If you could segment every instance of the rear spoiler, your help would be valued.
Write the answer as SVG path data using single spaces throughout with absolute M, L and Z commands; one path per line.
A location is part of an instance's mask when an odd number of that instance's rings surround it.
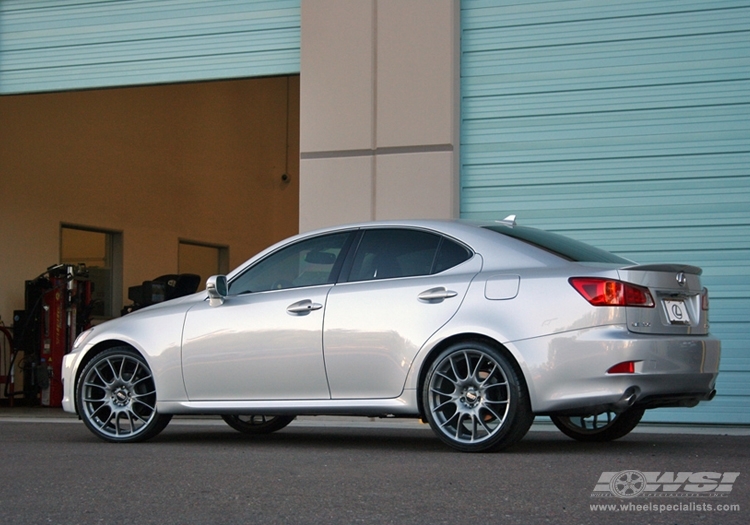
M 621 270 L 634 271 L 654 271 L 678 273 L 683 272 L 688 274 L 701 275 L 702 273 L 702 269 L 696 266 L 681 264 L 646 264 L 642 265 L 638 265 L 621 268 Z

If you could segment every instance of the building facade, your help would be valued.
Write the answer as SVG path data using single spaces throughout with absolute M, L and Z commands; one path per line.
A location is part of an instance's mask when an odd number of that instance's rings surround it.
M 711 295 L 712 330 L 724 343 L 717 399 L 693 409 L 651 411 L 647 421 L 750 423 L 750 40 L 749 1 L 505 2 L 498 0 L 226 0 L 91 1 L 1 0 L 0 5 L 0 167 L 3 258 L 0 262 L 0 315 L 4 319 L 23 304 L 22 282 L 61 258 L 61 227 L 109 233 L 122 250 L 121 288 L 179 268 L 181 244 L 218 248 L 232 267 L 279 237 L 336 223 L 389 218 L 501 218 L 514 212 L 521 223 L 557 231 L 642 262 L 678 261 L 701 266 Z

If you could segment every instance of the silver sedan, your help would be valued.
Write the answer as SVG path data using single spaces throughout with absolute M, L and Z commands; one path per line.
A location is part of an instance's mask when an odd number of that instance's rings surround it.
M 682 264 L 638 264 L 572 239 L 516 224 L 513 216 L 497 222 L 433 221 L 373 222 L 325 229 L 290 238 L 263 251 L 226 276 L 209 277 L 205 291 L 142 309 L 82 332 L 64 361 L 64 410 L 78 413 L 88 428 L 101 439 L 118 442 L 142 441 L 158 434 L 175 414 L 217 414 L 241 433 L 262 434 L 282 429 L 298 415 L 351 415 L 423 418 L 445 444 L 462 451 L 500 450 L 522 439 L 536 415 L 549 415 L 560 430 L 574 439 L 603 442 L 625 436 L 638 424 L 646 408 L 691 406 L 714 397 L 721 343 L 709 335 L 707 290 L 701 285 L 699 268 Z

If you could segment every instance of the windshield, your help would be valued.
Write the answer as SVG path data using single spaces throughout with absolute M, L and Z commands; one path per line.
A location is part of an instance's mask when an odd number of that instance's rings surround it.
M 632 264 L 633 262 L 606 251 L 561 235 L 534 228 L 519 226 L 512 227 L 501 225 L 483 226 L 489 230 L 517 239 L 574 262 L 590 262 L 603 263 Z

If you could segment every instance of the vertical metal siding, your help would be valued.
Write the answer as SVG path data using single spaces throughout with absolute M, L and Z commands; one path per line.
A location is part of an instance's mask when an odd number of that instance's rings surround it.
M 300 73 L 300 0 L 63 0 L 0 0 L 0 94 L 19 93 L 274 75 Z
M 750 423 L 750 1 L 534 1 L 462 0 L 462 62 L 461 215 L 467 218 L 485 218 L 517 213 L 521 223 L 557 231 L 642 262 L 686 262 L 704 267 L 704 283 L 710 289 L 712 332 L 723 339 L 722 367 L 716 400 L 692 409 L 662 409 L 646 413 L 650 421 Z

